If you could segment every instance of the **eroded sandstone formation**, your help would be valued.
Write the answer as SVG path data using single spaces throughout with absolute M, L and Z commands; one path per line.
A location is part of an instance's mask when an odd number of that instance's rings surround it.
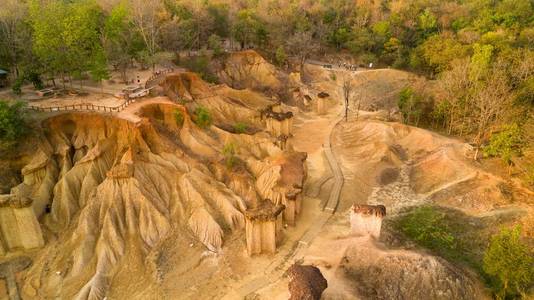
M 317 267 L 309 265 L 302 265 L 294 264 L 287 270 L 290 281 L 288 286 L 290 293 L 290 300 L 320 300 L 323 292 L 328 286 L 327 280 L 323 276 L 321 272 Z
M 350 220 L 352 233 L 356 235 L 369 235 L 376 238 L 379 238 L 381 229 L 382 221 L 386 214 L 386 210 L 385 206 L 381 205 L 360 205 L 354 204 L 350 210 Z
M 61 242 L 36 259 L 25 281 L 24 292 L 31 298 L 45 290 L 60 297 L 82 299 L 103 299 L 114 275 L 125 262 L 125 258 L 135 251 L 144 256 L 172 232 L 180 231 L 184 234 L 191 234 L 210 251 L 217 252 L 223 247 L 225 232 L 244 229 L 246 208 L 259 207 L 273 199 L 275 207 L 283 207 L 281 200 L 287 192 L 294 189 L 293 182 L 298 182 L 302 186 L 301 178 L 285 179 L 284 170 L 288 168 L 294 169 L 304 161 L 298 154 L 280 150 L 267 134 L 259 133 L 254 135 L 234 134 L 213 126 L 202 130 L 192 121 L 186 108 L 180 104 L 144 104 L 137 113 L 140 121 L 134 122 L 123 118 L 86 114 L 65 114 L 48 119 L 44 124 L 47 134 L 29 166 L 24 171 L 24 183 L 17 188 L 25 191 L 37 215 L 42 216 L 46 227 L 60 237 Z M 236 166 L 228 167 L 222 148 L 229 143 L 236 145 Z M 54 291 L 58 279 L 71 286 L 80 286 L 78 290 Z M 45 269 L 62 270 L 60 278 L 43 270 Z M 177 110 L 185 117 L 180 125 L 174 117 Z
M 0 256 L 14 250 L 28 250 L 44 246 L 43 234 L 35 213 L 32 207 L 32 201 L 28 198 L 15 194 L 8 195 L 0 195 Z
M 270 200 L 264 202 L 257 207 L 248 209 L 245 212 L 246 226 L 246 235 L 247 251 L 249 255 L 268 253 L 270 254 L 275 253 L 277 244 L 280 240 L 280 232 L 282 228 L 282 221 L 281 214 L 285 207 L 283 204 L 273 204 Z
M 271 105 L 260 111 L 261 117 L 266 123 L 266 130 L 270 133 L 275 137 L 286 136 L 290 136 L 293 123 L 293 113 L 290 111 L 283 112 L 281 107 L 281 103 L 275 103 L 277 104 Z

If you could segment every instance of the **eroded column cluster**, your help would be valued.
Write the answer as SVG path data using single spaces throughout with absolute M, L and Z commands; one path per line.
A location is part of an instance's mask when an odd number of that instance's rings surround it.
M 276 184 L 270 188 L 269 195 L 256 207 L 249 208 L 245 213 L 247 250 L 250 255 L 265 253 L 274 253 L 277 245 L 281 238 L 281 230 L 284 225 L 294 226 L 302 208 L 303 186 L 306 174 L 305 161 L 307 157 L 306 153 L 293 151 L 287 144 L 290 138 L 293 119 L 293 113 L 289 111 L 283 113 L 281 103 L 275 103 L 260 111 L 261 117 L 265 123 L 266 131 L 274 137 L 274 143 L 285 153 L 272 162 L 277 168 Z
M 245 213 L 246 225 L 246 232 L 247 250 L 250 255 L 265 253 L 274 253 L 281 236 L 279 233 L 282 228 L 282 212 L 286 207 L 282 204 L 274 204 L 267 198 L 261 205 L 255 208 L 248 209 Z

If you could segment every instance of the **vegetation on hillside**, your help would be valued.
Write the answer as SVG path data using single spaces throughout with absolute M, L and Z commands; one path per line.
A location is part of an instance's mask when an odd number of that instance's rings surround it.
M 531 249 L 521 240 L 521 229 L 517 227 L 510 228 L 504 227 L 498 232 L 492 235 L 480 226 L 493 228 L 494 224 L 480 225 L 480 220 L 476 221 L 457 213 L 431 206 L 423 206 L 410 209 L 399 217 L 393 220 L 393 228 L 398 231 L 417 244 L 450 261 L 462 264 L 470 267 L 477 271 L 485 280 L 486 284 L 491 288 L 498 299 L 510 299 L 521 298 L 534 284 L 534 257 Z
M 18 102 L 11 104 L 6 101 L 0 100 L 0 150 L 9 148 L 17 143 L 24 135 L 27 131 L 27 126 L 24 117 L 25 113 L 24 109 L 24 103 Z
M 0 8 L 0 68 L 9 69 L 15 78 L 25 78 L 27 73 L 42 78 L 82 77 L 85 73 L 98 81 L 108 78 L 107 66 L 111 65 L 125 76 L 126 69 L 134 60 L 147 67 L 168 59 L 170 54 L 208 49 L 216 57 L 228 50 L 250 47 L 258 48 L 280 66 L 287 66 L 289 60 L 301 65 L 308 57 L 341 52 L 349 54 L 360 63 L 374 63 L 412 70 L 438 80 L 441 91 L 435 99 L 419 98 L 417 91 L 400 102 L 405 122 L 418 125 L 432 124 L 451 134 L 468 137 L 479 148 L 486 144 L 494 133 L 516 123 L 523 132 L 523 124 L 531 121 L 534 102 L 534 6 L 531 0 L 462 1 L 408 0 L 355 1 L 351 0 L 320 1 L 286 0 L 252 1 L 134 0 L 112 1 L 103 0 L 49 1 L 30 0 L 26 1 L 6 0 Z M 207 52 L 200 51 L 198 57 L 187 59 L 174 55 L 181 64 L 199 73 L 206 80 L 216 83 L 217 79 L 210 70 Z
M 205 129 L 212 125 L 212 117 L 210 112 L 207 108 L 200 106 L 195 109 L 194 116 L 194 120 L 197 125 L 201 128 Z

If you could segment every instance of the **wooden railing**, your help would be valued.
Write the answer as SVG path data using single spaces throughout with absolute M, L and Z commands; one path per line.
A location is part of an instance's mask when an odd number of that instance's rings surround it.
M 145 83 L 145 88 L 152 88 L 154 83 L 159 83 L 158 81 L 162 78 L 162 74 L 163 75 L 174 72 L 174 69 L 172 68 L 168 68 L 156 74 L 155 72 Z
M 134 99 L 129 99 L 120 105 L 112 107 L 110 106 L 106 106 L 90 104 L 78 104 L 59 106 L 42 107 L 38 106 L 30 105 L 29 104 L 28 109 L 36 111 L 45 112 L 73 111 L 80 111 L 103 112 L 107 112 L 111 113 L 116 112 L 120 112 L 132 103 L 137 101 Z

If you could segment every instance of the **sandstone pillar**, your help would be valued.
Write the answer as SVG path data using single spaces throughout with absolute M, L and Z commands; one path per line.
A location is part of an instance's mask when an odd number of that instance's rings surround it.
M 286 207 L 283 213 L 283 217 L 285 222 L 289 225 L 294 226 L 298 215 L 300 212 L 302 198 L 301 194 L 301 190 L 295 190 L 285 194 L 282 202 Z
M 317 96 L 316 110 L 317 114 L 321 115 L 326 113 L 326 98 L 330 97 L 329 96 L 329 94 L 325 92 L 320 92 Z
M 275 205 L 269 200 L 265 200 L 258 208 L 249 209 L 245 212 L 246 224 L 246 235 L 247 251 L 249 255 L 265 253 L 274 253 L 276 250 L 277 241 L 279 237 L 281 212 L 285 209 L 285 206 L 281 204 Z
M 14 195 L 2 195 L 0 198 L 0 254 L 4 254 L 14 249 L 22 249 L 27 250 L 44 246 L 44 240 L 40 225 L 32 207 L 32 200 L 25 198 L 21 198 Z
M 316 113 L 320 115 L 326 114 L 325 113 L 325 102 L 324 98 L 318 98 L 316 104 Z
M 350 220 L 352 233 L 354 234 L 363 236 L 368 235 L 379 238 L 381 229 L 382 219 L 386 214 L 386 210 L 385 206 L 381 205 L 360 205 L 354 204 L 350 210 Z

